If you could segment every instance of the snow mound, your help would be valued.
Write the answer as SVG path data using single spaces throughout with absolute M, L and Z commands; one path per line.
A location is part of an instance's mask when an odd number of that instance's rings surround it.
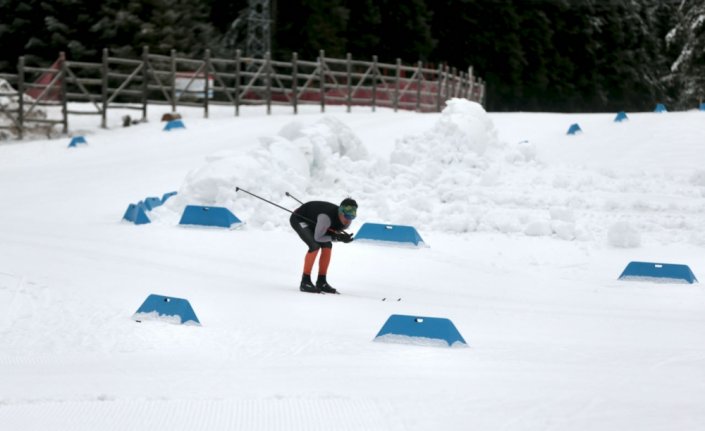
M 253 197 L 236 191 L 237 186 L 269 200 L 295 208 L 297 203 L 285 197 L 286 191 L 305 200 L 307 188 L 316 182 L 337 182 L 337 177 L 349 169 L 349 163 L 368 157 L 367 150 L 347 126 L 333 117 L 324 117 L 308 127 L 297 121 L 285 125 L 277 135 L 260 137 L 258 146 L 246 153 L 228 151 L 212 154 L 206 158 L 206 163 L 188 173 L 176 197 L 171 199 L 163 206 L 152 212 L 156 219 L 171 223 L 175 220 L 174 213 L 180 213 L 189 204 L 226 207 L 250 225 L 268 228 L 283 225 L 286 219 L 279 210 L 273 211 L 268 204 Z
M 361 206 L 353 229 L 365 222 L 410 225 L 422 233 L 432 231 L 455 233 L 487 232 L 550 238 L 568 241 L 606 240 L 614 247 L 639 247 L 642 234 L 665 243 L 687 241 L 696 244 L 705 244 L 705 221 L 700 215 L 705 205 L 705 172 L 700 168 L 688 171 L 641 164 L 635 169 L 622 171 L 609 166 L 594 168 L 580 164 L 569 164 L 557 157 L 566 149 L 559 147 L 547 148 L 542 140 L 501 141 L 492 119 L 478 103 L 452 98 L 432 126 L 422 132 L 398 137 L 388 156 L 372 156 L 354 130 L 336 117 L 324 116 L 309 124 L 300 117 L 287 123 L 277 132 L 259 137 L 250 151 L 222 151 L 208 156 L 203 164 L 187 174 L 176 198 L 149 214 L 153 221 L 175 225 L 186 204 L 226 207 L 249 226 L 267 229 L 288 229 L 288 215 L 266 203 L 234 189 L 239 186 L 291 211 L 300 204 L 286 196 L 287 192 L 303 201 L 322 200 L 337 202 L 348 196 L 355 198 Z M 639 228 L 639 233 L 619 223 L 625 216 Z
M 407 137 L 399 141 L 390 158 L 391 162 L 407 166 L 420 165 L 431 167 L 436 172 L 441 168 L 448 166 L 462 166 L 470 168 L 476 167 L 479 163 L 479 157 L 483 155 L 489 147 L 499 146 L 497 133 L 491 120 L 487 115 L 480 104 L 462 99 L 453 99 L 448 102 L 437 123 L 428 131 L 418 136 Z
M 607 235 L 608 244 L 617 248 L 638 248 L 641 244 L 641 235 L 632 225 L 625 221 L 621 221 L 613 224 L 609 229 Z

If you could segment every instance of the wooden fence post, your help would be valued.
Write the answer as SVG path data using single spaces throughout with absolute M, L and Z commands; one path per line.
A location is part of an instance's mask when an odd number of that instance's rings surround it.
M 171 95 L 171 100 L 172 112 L 176 112 L 176 87 L 175 83 L 176 75 L 176 53 L 175 49 L 171 49 Z
M 436 100 L 436 106 L 437 112 L 441 112 L 441 99 L 442 95 L 443 75 L 443 66 L 439 64 L 438 71 L 438 76 Z
M 455 69 L 456 76 L 455 83 L 455 97 L 461 97 L 462 87 L 462 73 L 459 69 Z
M 457 73 L 456 78 L 455 98 L 456 97 L 462 97 L 463 85 L 463 72 L 458 69 L 456 72 Z
M 421 107 L 420 105 L 421 101 L 421 97 L 422 75 L 422 62 L 419 60 L 417 64 L 418 65 L 417 76 L 417 81 L 416 104 L 416 112 L 421 112 Z
M 399 100 L 399 92 L 401 73 L 401 59 L 397 57 L 396 62 L 395 87 L 394 92 L 394 102 L 393 104 L 394 112 L 398 112 Z
M 18 114 L 18 121 L 19 125 L 18 132 L 19 139 L 22 140 L 24 135 L 24 97 L 23 97 L 25 90 L 25 57 L 21 56 L 18 60 L 18 83 L 17 81 L 18 89 L 18 97 L 19 95 L 18 105 L 19 109 Z
M 63 129 L 62 133 L 67 135 L 68 131 L 68 110 L 67 103 L 68 105 L 67 94 L 67 79 L 68 77 L 66 61 L 66 57 L 64 52 L 60 52 L 59 56 L 60 66 L 60 91 L 62 107 L 63 125 Z
M 474 81 L 473 70 L 473 66 L 469 66 L 468 69 L 468 99 L 473 101 L 475 100 L 474 93 Z
M 271 55 L 269 51 L 265 53 L 265 79 L 266 91 L 265 89 L 266 95 L 266 107 L 267 115 L 271 115 L 272 96 L 271 85 L 272 78 L 271 74 L 272 70 L 271 65 Z
M 319 59 L 318 57 L 319 63 L 318 67 L 319 69 L 319 86 L 320 94 L 321 102 L 320 100 L 321 108 L 321 112 L 325 112 L 325 85 L 324 62 L 324 50 L 320 50 L 319 53 Z
M 235 55 L 235 116 L 239 116 L 240 106 L 240 82 L 241 60 L 241 50 L 237 48 Z
M 347 85 L 347 112 L 350 113 L 352 104 L 352 58 L 351 53 L 347 53 L 346 58 L 346 63 Z
M 373 75 L 372 84 L 372 112 L 376 112 L 376 103 L 378 76 L 379 71 L 377 65 L 378 59 L 377 55 L 373 55 L 373 72 L 372 77 Z
M 101 80 L 101 95 L 102 101 L 101 124 L 101 128 L 107 128 L 107 120 L 108 98 L 108 49 L 104 48 L 102 52 Z
M 444 69 L 445 91 L 444 97 L 444 101 L 445 101 L 449 100 L 451 96 L 450 95 L 450 82 L 451 78 L 450 73 L 450 68 L 447 64 Z
M 456 80 L 455 72 L 455 68 L 453 67 L 449 67 L 449 89 L 448 98 L 450 99 L 454 97 L 455 87 L 455 78 Z
M 480 93 L 478 97 L 478 103 L 482 104 L 484 107 L 486 94 L 486 88 L 485 83 L 480 77 L 478 80 L 478 84 L 480 89 Z
M 146 123 L 147 119 L 147 110 L 149 91 L 149 50 L 148 46 L 143 46 L 142 59 L 142 74 L 143 78 L 142 87 L 142 117 L 141 121 Z
M 297 59 L 298 61 L 298 56 L 297 52 L 293 52 L 292 55 L 292 104 L 294 115 L 298 114 L 298 70 Z
M 464 74 L 460 69 L 459 69 L 457 69 L 458 76 L 457 81 L 456 97 L 463 97 Z
M 209 95 L 210 91 L 209 76 L 211 67 L 210 54 L 210 49 L 205 49 L 204 68 L 204 76 L 205 80 L 204 87 L 204 118 L 209 118 Z

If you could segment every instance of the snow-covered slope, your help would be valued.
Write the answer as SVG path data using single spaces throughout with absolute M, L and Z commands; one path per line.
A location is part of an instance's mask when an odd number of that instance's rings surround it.
M 455 100 L 443 114 L 333 109 L 323 115 L 310 108 L 295 117 L 283 108 L 270 117 L 254 106 L 233 119 L 231 109 L 214 110 L 208 120 L 198 111 L 182 111 L 187 129 L 165 132 L 157 121 L 121 129 L 117 111 L 108 131 L 97 128 L 94 118 L 78 118 L 71 128 L 87 137 L 88 145 L 67 150 L 68 139 L 0 144 L 0 428 L 30 430 L 192 429 L 291 430 L 442 430 L 491 429 L 522 430 L 699 430 L 705 419 L 705 292 L 700 285 L 616 281 L 629 260 L 684 263 L 705 278 L 705 145 L 702 136 L 703 112 L 629 114 L 629 122 L 616 123 L 606 114 L 487 114 L 477 105 Z M 302 199 L 341 200 L 349 194 L 361 204 L 352 231 L 366 221 L 414 225 L 430 247 L 413 249 L 358 243 L 335 245 L 329 280 L 343 295 L 307 295 L 296 290 L 306 248 L 288 226 L 287 212 L 235 190 L 245 188 L 291 210 L 297 205 L 285 192 Z M 371 342 L 391 313 L 450 318 L 468 342 L 467 350 Z M 130 318 L 150 292 L 189 299 L 203 327 L 154 322 L 135 323 Z M 247 223 L 235 231 L 178 227 L 180 212 L 189 203 L 226 206 Z M 174 190 L 180 193 L 150 213 L 153 223 L 139 226 L 119 221 L 129 203 Z M 567 137 L 567 127 L 577 121 L 585 133 Z M 153 107 L 149 116 L 156 120 L 163 112 Z

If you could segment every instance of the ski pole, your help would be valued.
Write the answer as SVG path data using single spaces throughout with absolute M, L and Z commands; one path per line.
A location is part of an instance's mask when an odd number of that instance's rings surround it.
M 270 201 L 252 193 L 244 189 L 237 187 L 236 188 L 236 192 L 241 191 L 242 191 L 252 196 L 268 203 L 281 209 L 293 214 L 294 213 L 290 210 L 277 204 Z
M 254 197 L 259 199 L 288 212 L 295 215 L 300 218 L 311 223 L 315 224 L 316 223 L 312 220 L 304 216 L 297 214 L 290 210 L 266 199 L 250 192 L 244 189 L 237 187 L 236 188 L 236 192 L 241 191 L 246 193 Z M 335 231 L 331 229 L 330 229 L 329 230 L 333 232 Z
M 279 208 L 297 216 L 298 217 L 315 225 L 317 223 L 312 220 L 306 217 L 299 214 L 296 214 L 292 211 L 288 209 L 270 201 L 239 187 L 236 186 L 236 192 L 242 191 L 252 196 L 268 203 Z M 327 228 L 329 232 L 337 233 L 337 231 L 331 228 Z M 287 194 L 288 196 L 288 191 Z M 292 197 L 294 196 L 289 196 Z
M 299 203 L 303 205 L 303 202 L 298 199 L 292 195 L 288 192 L 285 192 L 285 195 L 295 200 Z

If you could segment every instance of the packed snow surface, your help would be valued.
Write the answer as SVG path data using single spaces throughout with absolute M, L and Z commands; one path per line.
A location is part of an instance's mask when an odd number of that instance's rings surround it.
M 498 430 L 701 430 L 705 420 L 705 295 L 701 284 L 616 280 L 629 261 L 687 264 L 700 279 L 705 272 L 705 116 L 704 112 L 629 113 L 629 121 L 614 123 L 614 114 L 486 113 L 479 104 L 452 99 L 441 114 L 425 114 L 356 107 L 348 114 L 343 107 L 304 107 L 297 116 L 280 106 L 269 117 L 260 106 L 243 108 L 240 118 L 229 108 L 212 109 L 207 120 L 199 109 L 180 109 L 186 128 L 163 132 L 162 108 L 150 107 L 149 122 L 122 128 L 119 111 L 110 111 L 109 129 L 99 129 L 96 117 L 70 117 L 71 133 L 85 136 L 87 143 L 68 149 L 69 138 L 1 143 L 0 153 L 0 428 L 11 430 Z M 395 247 L 373 242 L 335 244 L 328 279 L 342 295 L 315 295 L 297 291 L 306 247 L 289 227 L 287 211 L 298 207 L 296 199 L 338 202 L 350 195 L 360 204 L 351 232 L 366 222 L 415 226 L 427 247 Z M 391 314 L 449 318 L 467 342 L 467 348 L 449 348 L 444 341 L 395 335 L 373 342 L 380 328 Z M 181 325 L 179 316 L 135 322 L 131 319 L 148 294 L 188 299 L 203 326 Z M 183 227 L 178 222 L 186 205 L 225 206 L 245 223 L 234 229 Z M 174 191 L 179 192 L 147 214 L 152 223 L 139 226 L 121 219 L 129 204 Z M 565 134 L 572 123 L 580 123 L 582 134 Z

